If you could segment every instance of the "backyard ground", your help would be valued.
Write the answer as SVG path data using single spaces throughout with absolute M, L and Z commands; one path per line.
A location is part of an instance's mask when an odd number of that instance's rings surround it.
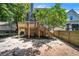
M 43 38 L 39 39 L 34 39 L 20 38 L 19 39 L 15 36 L 11 36 L 13 37 L 0 38 L 0 56 L 38 56 L 36 55 L 43 56 L 79 56 L 79 50 L 77 46 L 77 48 L 69 44 L 58 39 L 54 37 L 51 39 L 45 38 L 44 40 Z

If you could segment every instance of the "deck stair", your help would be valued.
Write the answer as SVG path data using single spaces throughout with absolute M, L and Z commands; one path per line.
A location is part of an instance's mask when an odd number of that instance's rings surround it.
M 52 37 L 53 33 L 50 32 L 47 28 L 40 24 L 38 23 L 40 22 L 33 21 L 29 22 L 31 21 L 27 21 L 26 23 L 18 23 L 18 37 L 20 37 L 20 33 L 23 32 L 25 33 L 23 34 L 28 36 L 29 39 L 32 35 L 33 37 L 35 33 L 40 39 L 41 36 L 45 36 Z

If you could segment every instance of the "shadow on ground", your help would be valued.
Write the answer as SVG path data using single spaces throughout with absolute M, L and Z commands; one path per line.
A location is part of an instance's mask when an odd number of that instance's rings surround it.
M 78 51 L 79 51 L 79 46 L 73 44 L 64 40 L 61 40 L 62 42 L 71 47 Z
M 5 40 L 4 39 L 0 39 L 0 42 L 4 42 Z
M 46 44 L 52 41 L 56 41 L 57 39 L 54 38 L 42 37 L 39 39 L 40 38 L 35 38 L 31 37 L 30 39 L 24 38 L 23 38 L 19 40 L 24 42 L 22 43 L 31 42 L 33 43 L 33 47 L 38 48 L 43 46 L 41 45 L 45 45 L 44 44 L 48 46 L 50 46 Z
M 76 45 L 65 40 L 61 38 L 58 38 L 58 39 L 67 45 L 73 48 L 78 51 L 79 51 L 79 46 Z M 56 36 L 56 38 L 57 38 L 57 37 Z
M 0 51 L 0 56 L 33 56 L 40 55 L 41 52 L 39 50 L 31 48 L 25 49 L 21 49 L 17 47 L 18 48 L 11 49 L 13 50 L 8 50 L 1 52 Z
M 5 42 L 5 38 L 10 37 L 8 36 L 0 36 L 0 42 Z
M 12 33 L 8 35 L 0 35 L 0 42 L 5 42 L 5 39 L 9 37 L 15 36 L 17 34 L 15 33 L 12 34 Z

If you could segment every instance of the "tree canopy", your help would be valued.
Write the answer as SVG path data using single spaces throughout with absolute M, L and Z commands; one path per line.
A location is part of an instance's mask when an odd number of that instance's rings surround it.
M 66 14 L 66 9 L 62 8 L 61 9 L 61 4 L 57 3 L 58 4 L 54 4 L 56 5 L 50 8 L 43 8 L 35 9 L 33 12 L 33 18 L 37 20 L 42 24 L 48 25 L 50 28 L 50 26 L 54 28 L 56 27 L 63 26 L 66 22 L 67 15 Z M 28 15 L 30 4 L 25 3 L 27 4 L 19 3 L 21 4 L 17 3 L 15 3 L 9 4 L 11 3 L 7 4 L 9 3 L 3 3 L 1 4 L 0 5 L 0 21 L 8 21 L 9 22 L 13 21 L 17 24 L 20 20 L 22 22 L 26 20 L 28 18 L 27 14 Z
M 37 10 L 36 14 L 36 18 L 38 21 L 42 21 L 40 22 L 47 25 L 50 27 L 50 26 L 53 27 L 53 28 L 62 26 L 66 24 L 67 15 L 66 14 L 66 9 L 62 8 L 61 9 L 61 4 L 57 3 L 58 4 L 54 4 L 56 5 L 50 8 L 38 9 Z
M 17 22 L 18 21 L 24 21 L 27 13 L 28 13 L 29 8 L 29 4 L 24 4 L 20 3 L 22 4 L 16 3 L 11 3 L 13 4 L 7 3 L 4 3 L 0 4 L 0 21 L 13 21 Z

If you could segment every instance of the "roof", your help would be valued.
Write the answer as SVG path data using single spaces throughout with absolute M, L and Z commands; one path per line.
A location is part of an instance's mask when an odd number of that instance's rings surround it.
M 0 25 L 4 25 L 8 24 L 8 22 L 0 22 Z
M 77 9 L 72 9 L 70 10 L 66 10 L 66 12 L 68 12 L 72 11 L 76 13 L 77 14 L 79 14 L 79 10 Z

